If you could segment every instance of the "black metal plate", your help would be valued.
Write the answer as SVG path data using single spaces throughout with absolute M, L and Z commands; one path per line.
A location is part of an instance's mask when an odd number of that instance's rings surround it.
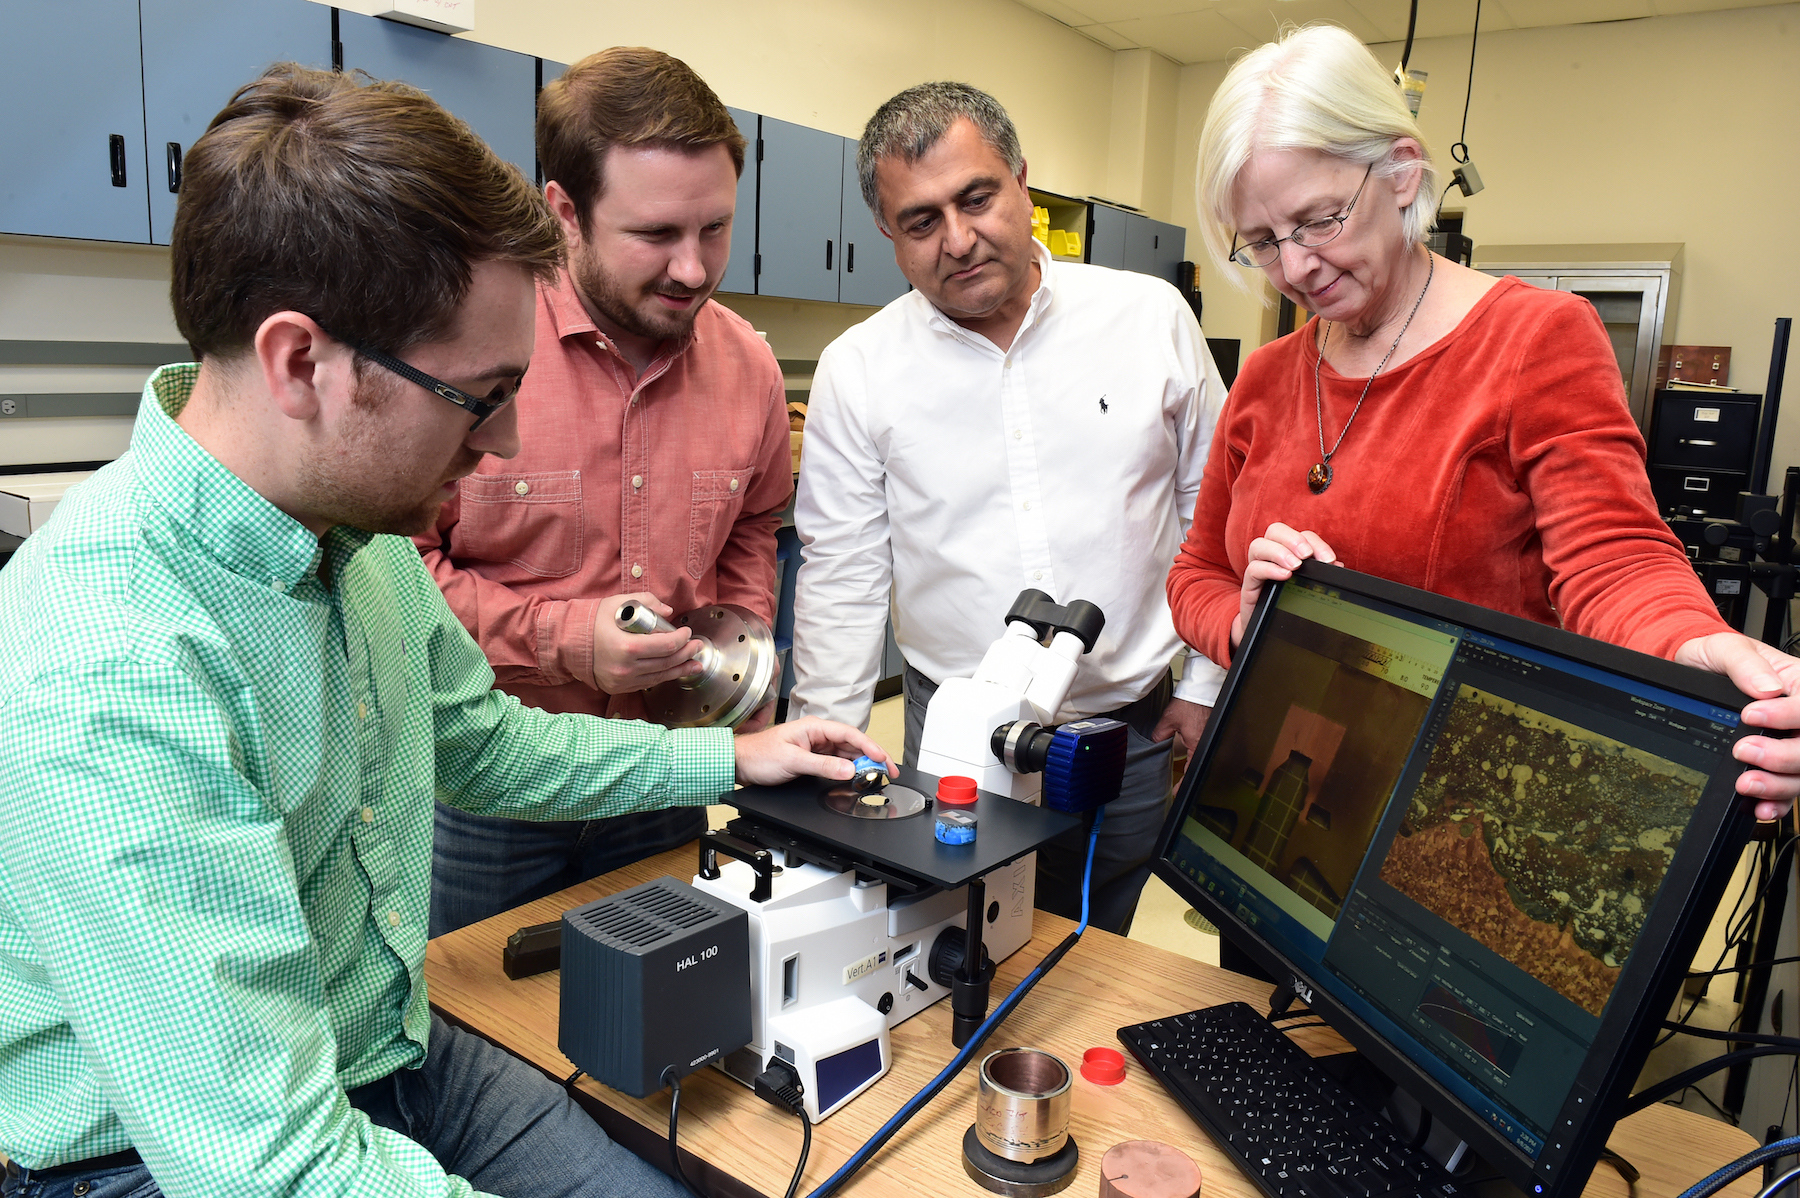
M 844 854 L 948 888 L 957 888 L 1016 859 L 1082 823 L 1080 817 L 1025 804 L 985 791 L 979 791 L 975 811 L 979 822 L 977 839 L 972 844 L 951 846 L 936 841 L 933 818 L 875 820 L 847 818 L 828 809 L 821 801 L 823 793 L 839 783 L 817 778 L 801 778 L 780 786 L 747 787 L 722 795 L 720 800 L 762 821 L 838 848 Z M 933 797 L 939 777 L 900 765 L 896 781 Z

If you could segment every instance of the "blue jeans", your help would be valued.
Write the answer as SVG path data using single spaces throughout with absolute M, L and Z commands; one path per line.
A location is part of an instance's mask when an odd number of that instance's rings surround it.
M 471 814 L 440 802 L 436 807 L 429 934 L 433 938 L 698 838 L 707 828 L 704 808 L 682 807 L 587 821 L 526 821 Z
M 1137 705 L 1114 714 L 1129 726 L 1127 760 L 1119 797 L 1107 805 L 1095 851 L 1090 900 L 1090 926 L 1124 935 L 1128 932 L 1142 890 L 1151 873 L 1151 857 L 1173 794 L 1171 754 L 1174 739 L 1153 743 L 1144 733 L 1154 727 L 1171 693 L 1165 682 Z M 1035 907 L 1079 920 L 1087 841 L 1093 819 L 1090 814 L 1079 827 L 1038 849 Z M 903 672 L 905 695 L 905 764 L 914 765 L 930 699 L 938 684 L 908 665 Z
M 477 1190 L 510 1198 L 683 1198 L 679 1184 L 614 1141 L 554 1082 L 508 1053 L 433 1016 L 427 1059 L 419 1069 L 405 1069 L 350 1092 L 349 1100 L 375 1124 L 410 1137 L 431 1152 L 447 1172 L 464 1178 Z M 142 1164 L 91 1174 L 36 1181 L 29 1170 L 10 1169 L 0 1191 L 7 1198 L 160 1198 L 162 1192 Z

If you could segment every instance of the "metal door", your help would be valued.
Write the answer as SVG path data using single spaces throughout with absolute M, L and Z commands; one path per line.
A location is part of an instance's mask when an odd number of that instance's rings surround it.
M 896 261 L 892 242 L 881 232 L 863 198 L 856 166 L 857 140 L 845 138 L 843 148 L 843 177 L 841 203 L 841 229 L 844 257 L 840 274 L 839 301 L 846 303 L 881 306 L 906 293 L 910 288 Z
M 528 180 L 535 179 L 535 112 L 537 63 L 535 58 L 426 29 L 340 10 L 340 33 L 345 71 L 361 69 L 377 79 L 402 80 L 426 91 L 444 107 L 468 123 L 499 156 L 517 165 Z
M 1176 282 L 1177 267 L 1185 258 L 1186 229 L 1181 226 L 1163 222 L 1151 221 L 1151 228 L 1153 235 L 1152 253 L 1154 258 L 1153 274 L 1172 285 Z
M 1657 315 L 1661 306 L 1663 279 L 1655 275 L 1558 275 L 1555 288 L 1588 298 L 1601 317 L 1619 366 L 1634 420 L 1643 428 L 1647 427 L 1658 345 Z
M 1128 213 L 1097 203 L 1090 207 L 1090 228 L 1085 248 L 1087 263 L 1123 269 L 1126 263 Z
M 1156 265 L 1156 235 L 1153 222 L 1141 215 L 1125 214 L 1124 225 L 1125 230 L 1123 266 L 1126 270 L 1147 274 L 1154 274 Z
M 746 143 L 744 167 L 739 177 L 735 210 L 731 228 L 731 252 L 725 273 L 719 285 L 721 291 L 743 294 L 754 294 L 756 289 L 757 215 L 759 165 L 758 161 L 759 115 L 731 107 L 730 113 Z
M 182 157 L 238 88 L 256 78 L 270 64 L 284 60 L 327 69 L 331 66 L 330 9 L 309 0 L 260 0 L 252 6 L 237 0 L 141 0 L 145 134 L 149 176 L 150 241 L 168 245 L 177 205 Z
M 149 217 L 145 176 L 143 98 L 137 0 L 47 0 L 37 3 L 10 3 L 0 10 L 0 178 L 0 232 L 139 243 L 149 240 Z
M 763 159 L 760 167 L 757 242 L 761 263 L 756 292 L 761 295 L 834 302 L 839 298 L 838 280 L 841 258 L 840 218 L 844 148 L 843 137 L 764 116 L 761 120 Z

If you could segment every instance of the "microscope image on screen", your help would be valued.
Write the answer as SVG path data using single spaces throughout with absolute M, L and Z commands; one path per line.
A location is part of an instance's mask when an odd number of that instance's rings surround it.
M 1329 920 L 1337 917 L 1431 701 L 1428 683 L 1410 684 L 1417 664 L 1401 652 L 1280 609 L 1270 615 L 1274 625 L 1260 650 L 1267 662 L 1241 694 L 1213 758 L 1213 767 L 1192 801 L 1188 831 L 1199 843 L 1228 849 L 1279 883 Z
M 1461 684 L 1379 874 L 1383 881 L 1596 1016 L 1600 1014 L 1633 947 L 1707 779 L 1702 773 L 1488 692 Z

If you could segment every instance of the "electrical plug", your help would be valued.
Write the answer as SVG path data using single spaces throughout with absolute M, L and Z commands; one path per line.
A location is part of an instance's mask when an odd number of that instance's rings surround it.
M 753 1088 L 757 1096 L 772 1104 L 797 1113 L 804 1110 L 803 1086 L 796 1070 L 784 1060 L 776 1059 L 754 1079 Z

